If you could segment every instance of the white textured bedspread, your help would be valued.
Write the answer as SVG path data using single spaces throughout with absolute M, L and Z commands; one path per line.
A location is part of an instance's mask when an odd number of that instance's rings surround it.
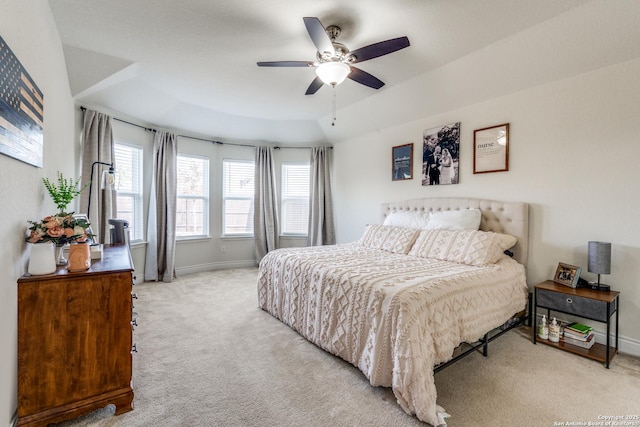
M 405 411 L 434 426 L 439 424 L 436 412 L 436 392 L 433 374 L 433 367 L 451 359 L 454 348 L 463 342 L 475 341 L 526 307 L 527 291 L 524 267 L 508 257 L 486 268 L 395 254 L 351 243 L 330 246 L 274 250 L 261 260 L 258 277 L 258 305 L 320 347 L 357 366 L 375 386 L 390 386 Z

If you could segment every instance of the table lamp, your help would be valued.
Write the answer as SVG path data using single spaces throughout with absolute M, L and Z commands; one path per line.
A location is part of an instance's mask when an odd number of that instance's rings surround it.
M 592 273 L 596 273 L 598 277 L 597 284 L 590 283 L 590 287 L 594 290 L 607 292 L 610 291 L 610 286 L 605 284 L 600 284 L 600 274 L 610 274 L 611 266 L 611 243 L 595 241 L 588 241 L 588 271 Z

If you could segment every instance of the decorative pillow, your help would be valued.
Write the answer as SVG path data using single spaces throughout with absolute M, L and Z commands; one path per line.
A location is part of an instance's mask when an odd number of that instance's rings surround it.
M 429 223 L 427 225 L 426 229 L 464 230 L 479 230 L 481 219 L 481 213 L 479 209 L 465 209 L 463 210 L 439 211 L 430 213 Z
M 394 253 L 403 254 L 407 254 L 418 236 L 419 230 L 373 224 L 375 225 L 368 225 L 362 237 L 358 242 L 363 246 L 375 249 L 379 249 Z
M 517 242 L 517 238 L 514 236 L 507 234 L 496 233 L 499 243 L 500 246 L 503 251 L 507 250 L 513 247 Z
M 423 230 L 419 235 L 409 254 L 416 257 L 431 258 L 477 266 L 484 266 L 496 263 L 503 255 L 503 240 L 498 233 L 473 230 Z
M 429 213 L 416 211 L 393 211 L 384 219 L 383 225 L 407 228 L 420 229 L 427 229 L 427 225 L 429 221 Z

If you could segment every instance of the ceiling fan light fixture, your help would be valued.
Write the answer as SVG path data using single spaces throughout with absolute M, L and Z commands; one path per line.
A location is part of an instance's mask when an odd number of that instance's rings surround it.
M 334 86 L 339 84 L 343 82 L 351 71 L 351 68 L 346 64 L 342 62 L 326 62 L 320 64 L 316 69 L 316 74 L 325 84 Z

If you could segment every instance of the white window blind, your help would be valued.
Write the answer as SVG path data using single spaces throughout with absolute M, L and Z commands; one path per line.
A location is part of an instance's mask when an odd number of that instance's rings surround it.
M 225 159 L 223 162 L 223 235 L 240 235 L 253 236 L 253 209 L 254 187 L 254 170 L 255 166 L 253 161 L 234 160 Z
M 308 235 L 308 230 L 309 205 L 310 183 L 310 164 L 288 163 L 283 163 L 282 168 L 282 234 L 295 235 Z
M 116 186 L 117 194 L 117 218 L 126 220 L 129 224 L 130 241 L 140 241 L 144 239 L 143 212 L 142 200 L 143 200 L 143 148 L 138 146 L 115 141 L 114 146 L 115 163 L 117 175 L 117 182 Z
M 177 163 L 177 195 L 176 218 L 176 237 L 183 237 L 208 236 L 209 205 L 209 159 L 204 157 L 182 154 L 178 154 Z

